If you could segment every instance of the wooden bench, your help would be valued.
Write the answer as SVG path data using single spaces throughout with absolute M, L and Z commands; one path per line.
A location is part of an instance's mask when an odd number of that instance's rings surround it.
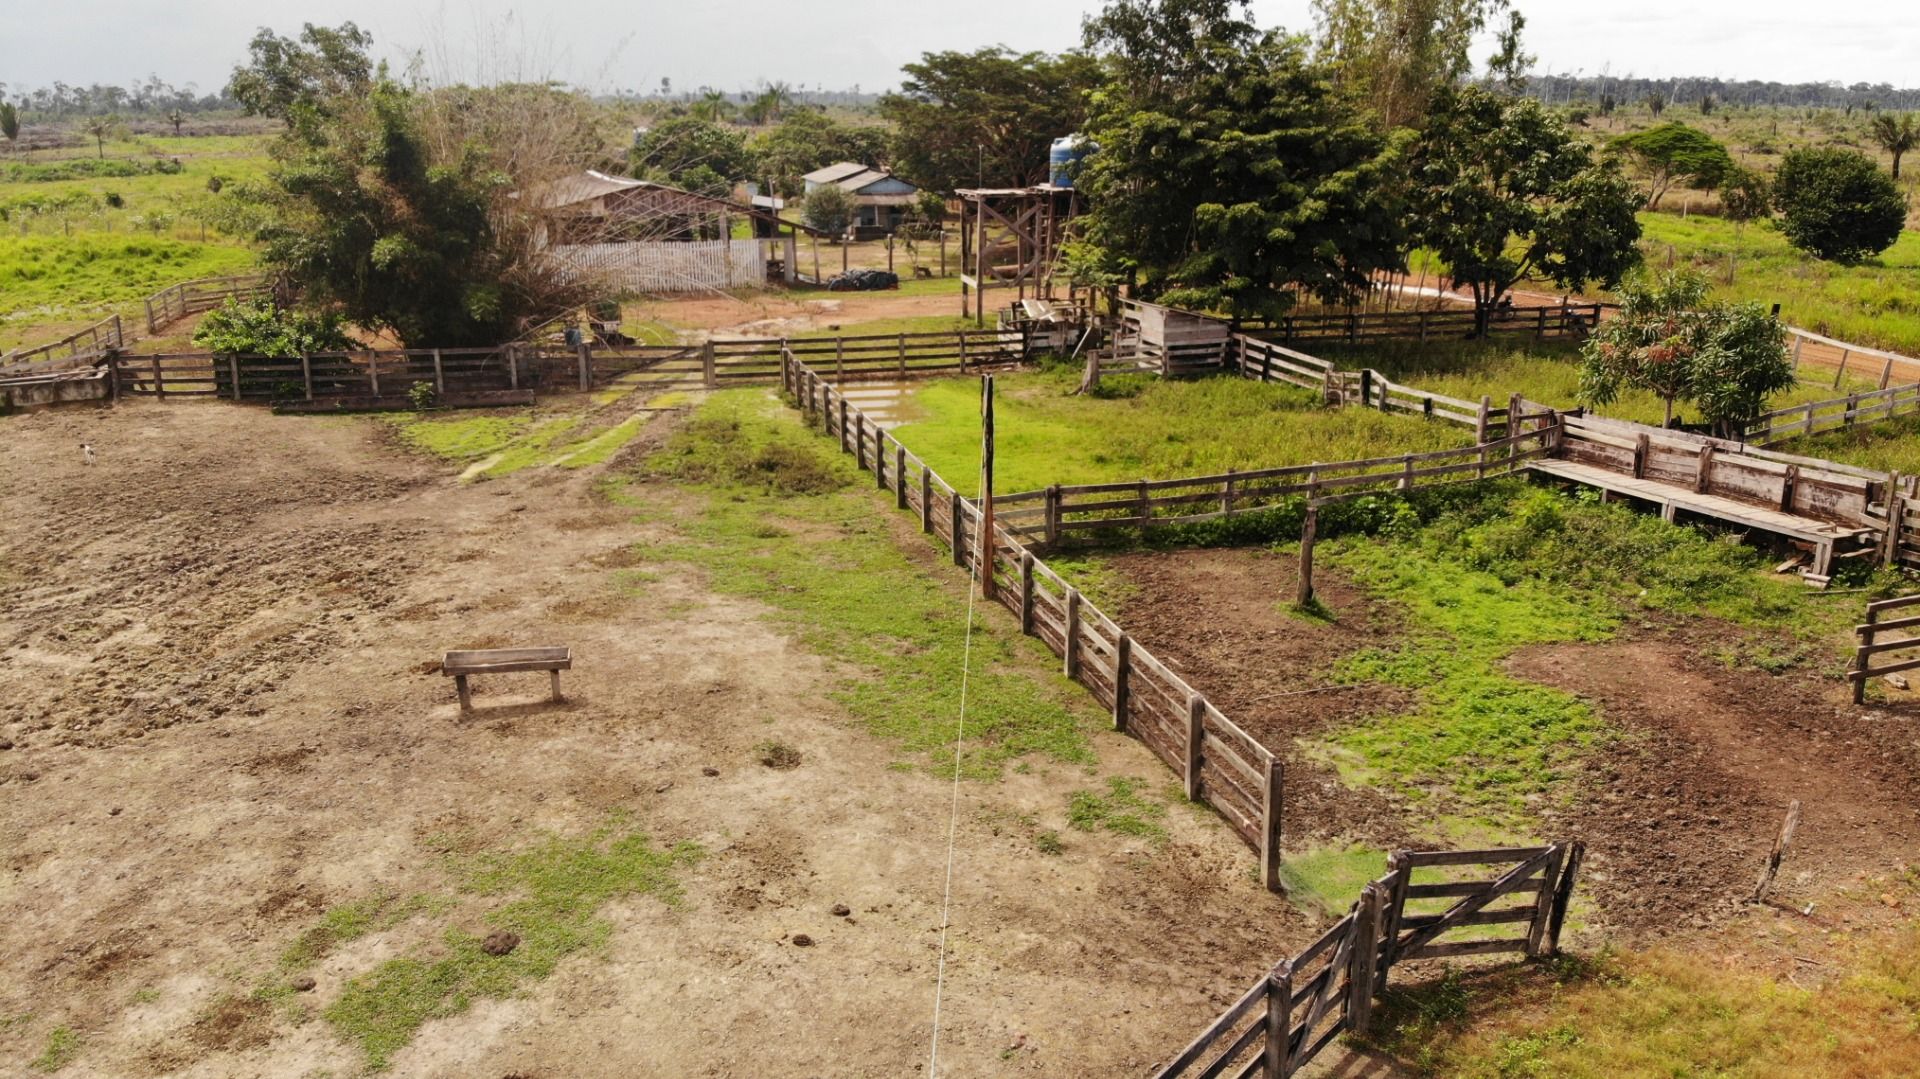
M 551 676 L 551 699 L 556 702 L 562 701 L 559 671 L 571 669 L 571 653 L 567 646 L 548 647 L 460 650 L 446 652 L 441 665 L 443 674 L 454 678 L 462 711 L 470 711 L 472 707 L 468 681 L 469 676 L 530 671 L 548 671 Z

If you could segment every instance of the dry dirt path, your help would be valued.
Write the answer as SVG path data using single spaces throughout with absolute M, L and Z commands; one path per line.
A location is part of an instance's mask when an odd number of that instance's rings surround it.
M 358 898 L 444 889 L 445 835 L 509 850 L 547 831 L 576 835 L 623 813 L 662 843 L 696 840 L 708 857 L 683 873 L 684 909 L 646 898 L 614 902 L 607 949 L 574 955 L 525 993 L 426 1024 L 388 1073 L 401 1076 L 901 1076 L 925 1066 L 950 788 L 845 718 L 825 695 L 851 675 L 778 634 L 751 604 L 718 597 L 671 567 L 631 595 L 620 589 L 636 544 L 666 533 L 594 498 L 594 474 L 541 469 L 478 485 L 391 447 L 371 420 L 280 417 L 221 404 L 141 404 L 0 419 L 0 773 L 0 1073 L 17 1074 L 59 1026 L 78 1032 L 80 1051 L 62 1076 L 320 1077 L 357 1074 L 362 1057 L 321 1019 L 299 1023 L 247 999 L 283 950 L 325 910 Z M 942 1075 L 1136 1075 L 1184 1043 L 1228 997 L 1313 928 L 1256 887 L 1251 856 L 1208 814 L 1172 808 L 1166 845 L 1069 831 L 1065 853 L 1048 857 L 1008 817 L 1026 812 L 1058 828 L 1069 791 L 1099 782 L 1089 770 L 1036 762 L 1030 771 L 963 788 Z M 540 676 L 477 683 L 478 712 L 464 718 L 432 661 L 448 646 L 548 642 L 574 647 L 565 706 L 545 706 Z M 358 939 L 319 963 L 306 1003 L 323 1008 L 351 977 L 408 948 L 432 950 L 442 927 L 424 918 Z M 1170 778 L 1136 743 L 1108 734 L 1096 739 L 1100 774 L 1136 775 L 1162 790 Z M 774 736 L 802 750 L 799 768 L 762 768 L 753 747 Z M 81 463 L 80 441 L 100 447 L 97 467 Z

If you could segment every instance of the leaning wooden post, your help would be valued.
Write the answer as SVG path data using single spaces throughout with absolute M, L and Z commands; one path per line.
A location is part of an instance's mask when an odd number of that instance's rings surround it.
M 1840 387 L 1847 368 L 1850 355 L 1850 349 L 1843 347 L 1841 360 L 1834 379 L 1833 388 L 1836 390 Z
M 1583 842 L 1575 841 L 1569 847 L 1555 892 L 1543 953 L 1546 958 L 1559 955 L 1559 943 L 1572 895 L 1584 857 L 1585 848 Z
M 1546 946 L 1560 874 L 1566 855 L 1565 844 L 1554 844 L 1546 856 L 1540 887 L 1537 894 L 1534 915 L 1529 926 L 1526 945 L 1526 954 L 1531 958 L 1542 958 L 1547 955 Z
M 1132 647 L 1131 638 L 1124 632 L 1118 634 L 1114 654 L 1115 669 L 1113 679 L 1113 730 L 1124 732 L 1127 728 L 1127 714 L 1130 696 L 1131 653 Z
M 1270 756 L 1267 765 L 1262 801 L 1262 818 L 1261 871 L 1263 883 L 1268 891 L 1283 892 L 1279 874 L 1282 833 L 1283 766 L 1278 756 Z
M 1268 1079 L 1285 1079 L 1290 1073 L 1292 1021 L 1291 1008 L 1293 994 L 1293 960 L 1289 957 L 1268 974 L 1264 1042 L 1261 1074 Z
M 1353 943 L 1349 953 L 1347 1025 L 1354 1033 L 1365 1034 L 1370 1022 L 1373 994 L 1376 983 L 1382 917 L 1384 905 L 1384 891 L 1377 882 L 1368 884 L 1363 890 L 1356 910 L 1353 928 Z
M 1314 599 L 1313 572 L 1313 550 L 1317 529 L 1317 508 L 1309 502 L 1303 522 L 1299 560 L 1299 582 L 1296 600 L 1297 605 L 1304 608 L 1310 605 Z
M 994 574 L 996 551 L 993 493 L 994 477 L 994 379 L 991 374 L 982 377 L 982 458 L 981 551 L 985 555 L 980 580 L 981 597 L 990 600 L 995 598 Z
M 1801 814 L 1801 802 L 1797 799 L 1790 802 L 1785 820 L 1750 900 L 1755 903 L 1762 902 L 1770 891 L 1796 830 Z
M 1077 589 L 1069 588 L 1066 597 L 1063 636 L 1063 674 L 1071 680 L 1079 676 L 1079 660 L 1077 650 L 1077 644 L 1080 628 L 1080 618 L 1081 596 Z
M 1184 779 L 1185 796 L 1190 801 L 1199 801 L 1204 733 L 1204 719 L 1208 703 L 1197 691 L 1189 694 Z

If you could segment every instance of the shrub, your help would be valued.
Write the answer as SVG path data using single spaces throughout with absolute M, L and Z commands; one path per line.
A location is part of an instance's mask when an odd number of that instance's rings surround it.
M 806 196 L 804 204 L 804 220 L 807 225 L 820 231 L 836 235 L 844 233 L 852 219 L 854 208 L 852 197 L 838 186 L 827 185 L 817 189 Z
M 357 347 L 357 343 L 346 332 L 341 317 L 331 312 L 309 313 L 282 309 L 265 299 L 245 302 L 229 299 L 224 306 L 209 313 L 194 333 L 194 342 L 215 353 L 285 358 L 296 357 L 304 353 L 339 351 Z
M 1846 263 L 1855 262 L 1888 249 L 1899 237 L 1908 209 L 1896 183 L 1862 152 L 1840 149 L 1801 149 L 1785 155 L 1774 182 L 1774 202 L 1783 216 L 1781 230 L 1796 248 L 1823 259 Z

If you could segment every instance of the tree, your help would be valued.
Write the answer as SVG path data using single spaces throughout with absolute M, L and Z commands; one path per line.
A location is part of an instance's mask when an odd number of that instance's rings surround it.
M 326 123 L 330 103 L 350 103 L 364 99 L 373 86 L 374 68 L 369 53 L 372 37 L 349 21 L 333 29 L 305 23 L 298 39 L 286 38 L 262 27 L 249 44 L 250 62 L 234 70 L 227 89 L 248 114 L 277 118 L 294 127 L 318 127 Z
M 185 119 L 185 115 L 180 109 L 177 108 L 167 111 L 166 118 L 173 128 L 176 137 L 180 135 Z
M 1914 116 L 1910 113 L 1897 116 L 1890 114 L 1881 114 L 1874 117 L 1869 125 L 1868 131 L 1873 140 L 1892 156 L 1891 173 L 1896 181 L 1901 175 L 1901 164 L 1904 154 L 1920 146 L 1920 125 L 1916 124 Z
M 1765 408 L 1768 398 L 1795 383 L 1783 325 L 1756 302 L 1733 305 L 1709 302 L 1707 280 L 1695 271 L 1681 270 L 1635 275 L 1622 286 L 1620 312 L 1598 328 L 1582 349 L 1581 400 L 1599 407 L 1612 403 L 1625 388 L 1645 389 L 1664 400 L 1666 425 L 1672 426 L 1676 400 L 1690 400 L 1719 434 L 1732 438 Z
M 1721 203 L 1724 216 L 1738 225 L 1769 215 L 1772 208 L 1771 188 L 1765 176 L 1754 170 L 1736 166 L 1723 181 L 1720 190 Z
M 1498 299 L 1524 278 L 1544 275 L 1562 289 L 1576 290 L 1593 281 L 1610 288 L 1639 260 L 1638 196 L 1613 161 L 1600 161 L 1536 100 L 1507 98 L 1470 86 L 1449 91 L 1436 101 L 1427 128 L 1413 148 L 1408 175 L 1412 184 L 1416 238 L 1449 266 L 1454 286 L 1472 289 L 1479 332 L 1485 332 Z
M 118 117 L 110 114 L 88 118 L 82 126 L 84 131 L 96 138 L 98 157 L 104 159 L 104 140 L 120 130 L 121 125 Z
M 1712 190 L 1718 187 L 1735 166 L 1724 146 L 1704 132 L 1678 121 L 1671 122 L 1616 138 L 1608 145 L 1632 158 L 1646 178 L 1649 190 L 1645 202 L 1647 209 L 1656 209 L 1660 199 L 1673 184 L 1682 181 L 1702 190 Z
M 895 128 L 891 157 L 894 169 L 924 188 L 944 192 L 975 186 L 1024 186 L 1046 179 L 1051 140 L 1080 131 L 1086 119 L 1085 95 L 1097 83 L 1097 67 L 1090 57 L 1072 52 L 1058 57 L 1036 52 L 1016 54 L 999 47 L 968 52 L 925 53 L 919 62 L 906 64 L 900 90 L 881 97 L 879 111 Z
M 1776 173 L 1773 186 L 1776 207 L 1782 213 L 1781 230 L 1795 247 L 1823 259 L 1840 262 L 1856 262 L 1885 250 L 1899 238 L 1908 209 L 1896 183 L 1867 156 L 1851 149 L 1798 149 L 1787 153 Z
M 348 334 L 337 312 L 300 312 L 280 309 L 267 299 L 245 301 L 229 298 L 223 306 L 208 313 L 194 332 L 193 341 L 215 354 L 291 358 L 314 352 L 344 351 L 358 346 Z
M 1132 278 L 1144 298 L 1240 316 L 1277 315 L 1290 307 L 1299 291 L 1333 302 L 1351 298 L 1376 270 L 1402 265 L 1405 235 L 1394 145 L 1334 87 L 1329 67 L 1310 58 L 1305 40 L 1262 31 L 1238 17 L 1238 5 L 1218 0 L 1119 0 L 1087 24 L 1088 44 L 1098 50 L 1106 79 L 1093 98 L 1086 131 L 1097 147 L 1076 180 L 1092 208 L 1082 219 L 1086 242 L 1076 250 L 1075 265 L 1103 280 Z
M 792 107 L 793 97 L 791 87 L 782 81 L 764 85 L 750 100 L 745 111 L 746 118 L 751 124 L 762 125 L 777 121 Z
M 696 119 L 710 123 L 718 123 L 725 120 L 735 111 L 735 107 L 724 92 L 709 90 L 704 93 L 701 98 L 688 107 L 687 114 Z
M 846 161 L 878 166 L 885 156 L 887 132 L 878 126 L 857 126 L 838 122 L 816 109 L 803 109 L 791 113 L 777 125 L 754 140 L 750 145 L 757 162 L 757 176 L 769 179 L 776 190 L 788 198 L 801 194 L 803 175 L 826 165 Z
M 1341 85 L 1360 94 L 1387 128 L 1413 124 L 1424 114 L 1434 94 L 1467 78 L 1473 66 L 1468 48 L 1492 17 L 1507 10 L 1507 0 L 1314 0 L 1320 56 L 1334 63 Z M 1510 37 L 1501 34 L 1501 53 L 1506 59 L 1505 77 L 1520 79 L 1531 59 L 1519 51 L 1519 31 L 1525 20 L 1509 21 Z
M 691 117 L 674 117 L 657 125 L 636 140 L 629 157 L 636 175 L 678 186 L 690 191 L 724 197 L 730 192 L 734 183 L 755 174 L 755 160 L 739 130 Z
M 855 207 L 852 196 L 838 186 L 826 185 L 817 188 L 806 196 L 803 209 L 803 219 L 808 226 L 821 232 L 836 236 L 844 234 L 851 223 Z
M 10 144 L 17 143 L 20 131 L 20 124 L 17 110 L 15 105 L 9 102 L 0 101 L 0 135 L 4 136 Z
M 1657 93 L 1649 96 L 1644 100 L 1652 116 L 1657 119 L 1662 115 L 1665 105 L 1665 100 L 1663 96 Z
M 1497 50 L 1488 62 L 1488 77 L 1493 87 L 1511 96 L 1518 96 L 1526 91 L 1531 66 L 1537 58 L 1523 51 L 1522 36 L 1526 23 L 1524 16 L 1518 10 L 1508 10 L 1506 25 L 1496 35 Z M 1585 122 L 1583 117 L 1577 122 L 1584 126 Z

